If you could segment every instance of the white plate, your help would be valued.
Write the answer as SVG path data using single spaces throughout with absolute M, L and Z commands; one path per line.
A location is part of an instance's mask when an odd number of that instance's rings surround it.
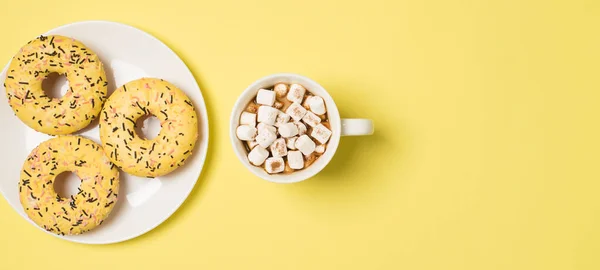
M 56 34 L 71 37 L 80 41 L 97 53 L 104 64 L 109 82 L 109 93 L 129 81 L 143 77 L 157 77 L 169 81 L 186 93 L 195 105 L 199 120 L 199 137 L 194 153 L 184 166 L 165 176 L 153 179 L 135 177 L 121 172 L 121 183 L 119 200 L 110 216 L 102 225 L 87 233 L 76 236 L 56 236 L 70 241 L 91 244 L 104 244 L 124 241 L 141 235 L 151 230 L 163 222 L 177 210 L 192 190 L 200 174 L 206 157 L 208 140 L 208 122 L 206 108 L 202 94 L 191 72 L 184 63 L 169 47 L 149 34 L 130 26 L 112 22 L 98 21 L 88 21 L 75 23 L 59 27 L 48 32 L 43 35 Z M 8 64 L 0 74 L 0 122 L 4 129 L 0 134 L 0 171 L 4 174 L 0 179 L 0 191 L 12 207 L 22 216 L 33 224 L 25 214 L 19 200 L 18 185 L 21 167 L 29 152 L 43 141 L 51 137 L 35 131 L 29 128 L 16 117 L 8 104 L 3 85 Z M 100 143 L 98 126 L 96 121 L 79 133 Z M 80 180 L 66 179 L 66 190 L 76 190 Z M 54 87 L 64 93 L 67 87 L 64 80 L 56 80 Z M 157 129 L 153 121 L 147 129 Z M 24 45 L 29 40 L 23 40 Z

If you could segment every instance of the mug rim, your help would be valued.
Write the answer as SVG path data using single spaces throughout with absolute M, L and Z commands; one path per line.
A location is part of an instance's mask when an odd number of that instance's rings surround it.
M 331 95 L 319 84 L 315 81 L 305 76 L 292 73 L 274 73 L 260 78 L 252 83 L 240 94 L 233 107 L 230 119 L 230 136 L 231 144 L 236 155 L 243 165 L 255 175 L 265 180 L 276 183 L 293 183 L 306 180 L 314 176 L 326 167 L 333 157 L 339 145 L 341 134 L 341 118 L 337 107 Z M 296 83 L 303 85 L 311 94 L 322 97 L 326 104 L 328 118 L 331 128 L 332 134 L 326 145 L 325 153 L 318 158 L 314 163 L 307 167 L 297 171 L 287 174 L 268 174 L 261 165 L 261 167 L 251 165 L 247 157 L 248 153 L 243 141 L 239 140 L 236 135 L 236 130 L 239 125 L 239 121 L 241 114 L 248 103 L 253 99 L 260 88 L 270 86 L 275 84 L 281 82 L 289 84 Z

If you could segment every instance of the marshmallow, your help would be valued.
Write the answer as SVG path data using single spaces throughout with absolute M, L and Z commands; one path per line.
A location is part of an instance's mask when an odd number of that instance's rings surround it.
M 260 89 L 256 97 L 256 102 L 259 104 L 270 106 L 274 106 L 273 105 L 275 101 L 275 92 L 270 90 L 262 89 Z
M 314 127 L 317 125 L 321 122 L 321 118 L 315 114 L 309 111 L 305 115 L 302 119 L 302 121 L 312 127 Z
M 264 129 L 269 129 L 271 132 L 276 133 L 277 131 L 276 127 L 264 123 L 260 123 L 257 125 L 257 129 L 259 133 Z
M 287 146 L 285 140 L 286 139 L 280 138 L 278 139 L 276 139 L 270 146 L 270 150 L 273 157 L 282 157 L 287 155 Z
M 252 149 L 248 155 L 248 158 L 251 164 L 258 166 L 262 165 L 269 155 L 269 152 L 265 149 L 259 146 L 257 146 Z
M 274 91 L 278 97 L 283 97 L 287 94 L 288 88 L 289 87 L 285 84 L 281 83 L 274 85 Z
M 295 122 L 295 123 L 298 128 L 298 135 L 303 135 L 307 132 L 307 128 L 306 125 L 301 122 Z
M 326 148 L 324 144 L 323 144 L 316 146 L 315 151 L 315 152 L 319 154 L 323 154 L 324 153 Z
M 283 103 L 277 101 L 275 102 L 273 107 L 274 107 L 278 109 L 282 109 L 283 107 Z
M 294 102 L 287 108 L 286 113 L 292 117 L 295 121 L 300 121 L 304 116 L 307 112 L 307 110 L 298 103 Z M 260 121 L 260 108 L 259 110 L 259 123 Z
M 254 147 L 258 145 L 258 143 L 254 140 L 252 141 L 246 141 L 247 145 L 249 149 L 253 149 Z
M 277 117 L 280 112 L 280 111 L 274 108 L 267 106 L 260 106 L 258 110 L 258 122 L 267 124 L 272 125 L 274 125 Z
M 311 137 L 315 138 L 318 141 L 322 144 L 325 144 L 329 139 L 332 134 L 332 132 L 326 127 L 322 124 L 318 124 L 318 125 L 314 127 L 311 133 Z
M 239 139 L 243 141 L 253 141 L 257 134 L 257 129 L 251 126 L 247 125 L 239 125 L 236 130 L 236 134 L 238 138 Z
M 289 150 L 287 159 L 288 161 L 288 165 L 293 169 L 302 169 L 304 166 L 304 161 L 302 153 L 299 151 L 290 151 Z
M 304 101 L 301 105 L 308 110 L 310 109 L 309 103 L 310 101 L 314 96 L 310 95 L 307 95 Z
M 287 123 L 281 126 L 280 126 L 278 130 L 280 135 L 285 138 L 287 138 L 295 136 L 298 134 L 298 127 L 293 123 Z
M 256 137 L 256 141 L 261 147 L 266 148 L 270 146 L 277 138 L 277 136 L 275 132 L 273 132 L 269 129 L 264 128 L 260 131 Z
M 261 106 L 253 102 L 251 102 L 246 109 L 247 112 L 253 113 L 257 113 L 258 109 Z
M 240 125 L 248 125 L 254 127 L 256 126 L 256 114 L 247 112 L 242 112 L 240 119 Z
M 289 115 L 282 112 L 280 112 L 277 117 L 276 119 L 275 126 L 278 127 L 279 127 L 284 124 L 289 122 L 290 118 L 290 116 Z
M 286 143 L 288 148 L 292 150 L 296 150 L 295 143 L 298 137 L 296 136 L 290 138 L 286 138 Z
M 297 139 L 295 143 L 295 147 L 299 150 L 305 155 L 309 155 L 314 152 L 315 148 L 315 143 L 306 135 L 302 135 Z
M 322 115 L 326 113 L 326 110 L 323 98 L 322 98 L 318 96 L 312 96 L 308 102 L 307 102 L 309 106 L 311 111 L 318 115 Z
M 302 85 L 296 84 L 292 84 L 289 89 L 289 91 L 287 95 L 287 99 L 294 102 L 301 103 L 302 103 L 306 90 Z
M 271 157 L 266 160 L 265 165 L 265 170 L 270 174 L 283 172 L 285 165 L 283 158 L 279 157 Z

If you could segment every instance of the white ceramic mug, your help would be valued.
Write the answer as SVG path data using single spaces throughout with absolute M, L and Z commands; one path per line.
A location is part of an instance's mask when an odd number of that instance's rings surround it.
M 251 84 L 240 96 L 234 106 L 231 117 L 230 124 L 230 136 L 232 145 L 237 156 L 244 165 L 252 172 L 259 177 L 272 182 L 281 183 L 292 183 L 302 181 L 312 177 L 322 170 L 330 161 L 336 152 L 341 136 L 371 135 L 374 130 L 372 121 L 368 119 L 342 119 L 335 103 L 333 99 L 325 89 L 315 81 L 301 75 L 285 73 L 280 73 L 267 76 L 260 79 Z M 255 98 L 259 89 L 264 88 L 269 88 L 278 83 L 282 83 L 291 84 L 296 83 L 302 85 L 312 94 L 323 98 L 326 104 L 328 120 L 330 123 L 332 134 L 327 144 L 325 153 L 318 158 L 313 164 L 301 170 L 287 174 L 270 174 L 265 171 L 264 168 L 255 166 L 250 163 L 247 156 L 248 154 L 244 142 L 238 139 L 236 135 L 236 129 L 239 125 L 240 118 L 241 114 L 249 103 Z

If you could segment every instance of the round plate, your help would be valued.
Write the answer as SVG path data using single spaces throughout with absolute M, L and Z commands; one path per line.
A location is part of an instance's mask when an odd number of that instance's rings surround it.
M 168 175 L 152 179 L 131 176 L 121 171 L 119 199 L 112 213 L 102 225 L 84 234 L 76 236 L 56 236 L 70 241 L 91 244 L 104 244 L 124 241 L 141 235 L 151 230 L 163 222 L 177 210 L 192 190 L 201 172 L 207 152 L 208 136 L 208 121 L 205 103 L 199 87 L 190 71 L 183 62 L 168 46 L 149 34 L 130 26 L 112 22 L 98 21 L 85 21 L 62 26 L 45 33 L 44 35 L 56 34 L 71 37 L 80 41 L 97 53 L 104 64 L 109 82 L 108 88 L 109 94 L 126 82 L 143 77 L 156 77 L 169 81 L 186 93 L 193 102 L 197 111 L 199 120 L 199 136 L 194 153 L 183 166 Z M 0 157 L 0 170 L 4 175 L 0 179 L 0 191 L 12 207 L 22 216 L 41 230 L 45 231 L 30 221 L 24 212 L 19 200 L 18 185 L 21 167 L 29 152 L 43 141 L 51 137 L 35 131 L 29 128 L 16 117 L 8 104 L 3 85 L 8 63 L 0 74 L 0 122 L 4 127 L 4 131 L 0 133 L 0 148 L 4 154 Z M 99 136 L 98 122 L 94 121 L 91 125 L 76 133 L 100 143 Z M 68 88 L 66 81 L 58 78 L 51 87 L 62 93 Z M 160 127 L 153 121 L 146 120 L 144 129 L 157 131 Z M 80 181 L 67 181 L 66 190 L 77 190 Z M 24 39 L 23 44 L 29 41 Z

